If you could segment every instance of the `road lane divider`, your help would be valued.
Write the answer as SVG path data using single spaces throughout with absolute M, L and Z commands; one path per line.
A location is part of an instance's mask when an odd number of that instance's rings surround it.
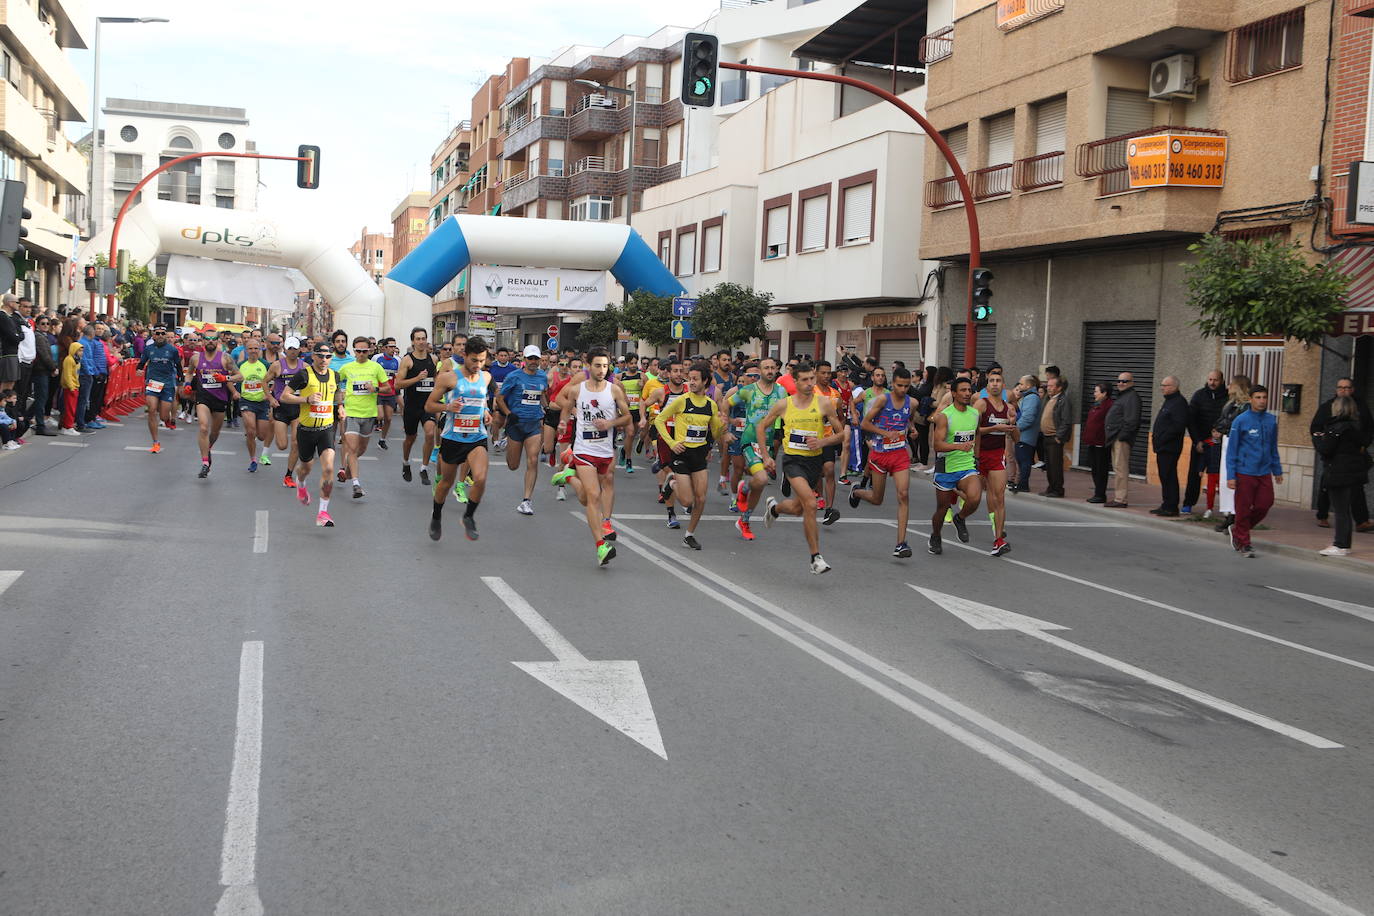
M 220 884 L 225 888 L 215 908 L 215 916 L 262 916 L 263 909 L 256 884 L 256 869 L 262 742 L 263 702 L 263 642 L 245 641 L 241 650 L 237 712 L 233 758 L 227 802 L 220 871 Z

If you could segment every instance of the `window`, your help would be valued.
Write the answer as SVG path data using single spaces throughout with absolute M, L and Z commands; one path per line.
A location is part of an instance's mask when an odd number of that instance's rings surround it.
M 660 130 L 650 128 L 643 131 L 640 153 L 637 158 L 637 165 L 656 167 L 660 164 L 660 140 L 661 134 Z
M 174 136 L 169 141 L 168 148 L 178 150 L 192 150 L 194 147 L 192 141 L 188 137 L 182 136 Z
M 874 206 L 874 190 L 877 172 L 869 172 L 840 181 L 840 217 L 837 229 L 837 245 L 864 244 L 872 240 L 875 219 Z
M 188 306 L 188 318 L 191 320 L 203 321 L 203 310 L 201 306 Z
M 216 323 L 224 323 L 231 324 L 236 323 L 236 310 L 232 307 L 226 308 L 216 308 Z
M 124 125 L 120 131 L 120 136 L 123 141 L 131 143 L 137 140 L 139 136 L 138 130 L 133 125 Z
M 702 237 L 702 264 L 701 269 L 703 273 L 718 272 L 721 266 L 723 227 L 723 219 L 718 217 L 713 220 L 703 224 Z
M 968 134 L 967 127 L 960 126 L 944 132 L 944 138 L 960 167 L 967 171 L 968 163 Z M 953 176 L 953 171 L 941 155 L 943 172 L 944 176 L 949 177 Z
M 549 140 L 548 145 L 548 155 L 546 161 L 546 174 L 555 177 L 561 177 L 564 173 L 565 140 Z
M 764 220 L 763 259 L 767 260 L 786 256 L 788 252 L 788 239 L 790 228 L 790 195 L 765 202 Z
M 830 202 L 830 186 L 827 184 L 801 192 L 798 252 L 805 252 L 821 250 L 827 247 L 829 206 Z
M 236 140 L 235 136 L 231 133 L 227 132 L 223 132 L 218 137 L 217 141 L 220 148 L 227 150 L 231 149 L 235 146 Z
M 0 51 L 0 68 L 3 68 L 3 76 L 8 79 L 12 79 L 11 74 L 14 73 L 14 65 L 12 55 L 7 51 Z
M 1236 29 L 1230 35 L 1227 65 L 1227 79 L 1233 83 L 1298 67 L 1302 64 L 1302 46 L 1304 27 L 1304 7 L 1299 8 Z
M 675 272 L 677 276 L 687 276 L 695 273 L 696 245 L 696 231 L 694 227 L 689 229 L 679 231 L 677 237 L 677 268 Z
M 1035 129 L 1035 156 L 1055 152 L 1062 152 L 1066 150 L 1066 134 L 1067 112 L 1066 97 L 1061 96 L 1041 103 L 1034 107 Z
M 1154 103 L 1150 100 L 1146 92 L 1112 87 L 1108 89 L 1105 126 L 1105 137 L 1116 137 L 1153 127 L 1156 123 Z
M 229 209 L 233 209 L 235 198 L 231 195 L 221 195 L 217 194 L 215 197 L 215 206 L 218 208 Z
M 608 195 L 586 195 L 573 200 L 571 205 L 569 219 L 576 221 L 603 221 L 611 219 L 612 197 Z
M 375 257 L 378 262 L 382 261 L 384 253 L 383 249 L 375 249 Z
M 667 129 L 666 147 L 662 161 L 664 165 L 671 165 L 679 162 L 681 158 L 682 125 L 678 122 Z
M 985 124 L 986 148 L 986 158 L 985 165 L 989 167 L 1008 164 L 1014 160 L 1014 113 L 1008 112 L 986 120 Z
M 665 230 L 659 233 L 658 242 L 658 251 L 659 257 L 664 266 L 671 269 L 672 265 L 671 260 L 671 231 Z

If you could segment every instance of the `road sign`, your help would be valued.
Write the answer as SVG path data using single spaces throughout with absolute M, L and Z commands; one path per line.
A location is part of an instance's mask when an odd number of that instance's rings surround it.
M 547 329 L 547 333 L 548 337 L 557 339 L 559 336 L 559 329 L 557 325 L 550 325 Z
M 552 350 L 556 350 L 558 347 L 558 338 L 554 337 L 549 337 L 546 342 L 546 349 Z
M 690 340 L 695 339 L 691 321 L 678 319 L 673 321 L 671 324 L 672 339 L 679 340 Z
M 690 318 L 694 313 L 698 300 L 693 298 L 677 297 L 673 299 L 672 313 L 675 318 Z

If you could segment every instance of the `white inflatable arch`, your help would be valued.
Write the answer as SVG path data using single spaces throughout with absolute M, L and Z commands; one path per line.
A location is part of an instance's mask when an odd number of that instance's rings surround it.
M 430 327 L 433 296 L 470 263 L 577 269 L 608 270 L 627 291 L 645 290 L 661 296 L 679 296 L 684 288 L 637 233 L 625 225 L 594 222 L 463 215 L 447 217 L 389 273 L 382 286 L 385 296 L 385 334 L 405 342 L 412 327 Z
M 334 326 L 346 329 L 352 335 L 383 336 L 383 295 L 381 289 L 346 249 L 322 242 L 316 225 L 289 223 L 258 212 L 217 208 L 159 200 L 146 200 L 128 210 L 120 228 L 119 248 L 128 250 L 133 260 L 149 264 L 159 254 L 166 253 L 261 265 L 299 269 L 334 310 Z M 78 263 L 89 263 L 97 252 L 109 252 L 111 231 L 108 227 L 78 253 Z

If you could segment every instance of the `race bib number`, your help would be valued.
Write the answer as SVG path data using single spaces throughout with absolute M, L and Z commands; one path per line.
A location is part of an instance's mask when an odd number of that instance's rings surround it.
M 213 375 L 207 374 L 202 375 L 201 387 L 208 390 L 222 388 L 221 383 L 214 379 Z
M 686 431 L 685 443 L 689 445 L 700 445 L 706 442 L 708 427 L 700 425 L 688 425 Z
M 352 384 L 352 392 L 356 395 L 365 395 L 371 393 L 368 388 L 368 382 L 364 380 L 365 381 L 354 381 Z
M 148 380 L 146 384 L 146 391 L 151 394 L 157 394 L 161 393 L 165 386 L 164 381 Z
M 746 419 L 741 417 L 732 419 L 732 427 L 737 430 L 743 430 L 746 425 Z
M 263 391 L 264 387 L 262 380 L 245 380 L 241 389 L 247 393 L 258 393 Z
M 584 440 L 599 440 L 606 439 L 609 435 L 610 430 L 599 430 L 593 427 L 588 427 L 581 430 L 581 438 Z
M 537 390 L 525 389 L 522 394 L 521 403 L 526 406 L 538 406 L 541 402 L 541 392 Z
M 885 452 L 898 450 L 905 447 L 906 443 L 905 437 L 899 434 L 887 434 L 882 437 L 877 447 L 879 451 Z
M 970 430 L 963 430 L 955 432 L 953 440 L 954 444 L 960 444 L 972 442 L 974 437 L 974 431 Z
M 431 392 L 434 388 L 434 380 L 431 378 L 427 378 L 420 381 L 416 387 L 419 392 Z
M 453 417 L 453 429 L 464 432 L 475 432 L 479 430 L 481 425 L 481 417 L 476 415 L 466 415 L 460 414 Z
M 317 403 L 308 405 L 310 409 L 310 416 L 317 420 L 332 419 L 333 415 L 333 409 L 332 404 L 326 403 Z
M 639 394 L 627 394 L 627 401 L 628 407 L 632 410 L 636 410 L 640 407 L 641 399 Z
M 811 429 L 794 429 L 789 432 L 788 444 L 797 449 L 810 450 L 810 446 L 807 445 L 807 439 L 812 438 L 819 438 L 818 431 Z

